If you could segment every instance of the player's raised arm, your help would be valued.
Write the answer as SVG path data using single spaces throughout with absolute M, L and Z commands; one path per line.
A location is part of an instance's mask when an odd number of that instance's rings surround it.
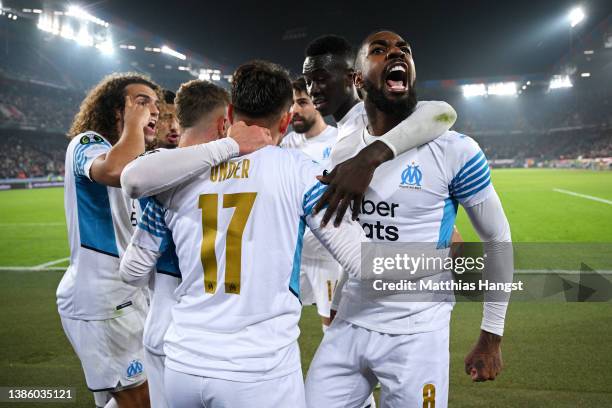
M 229 128 L 228 133 L 229 137 L 202 144 L 170 150 L 154 150 L 155 154 L 146 154 L 135 160 L 126 167 L 121 176 L 121 185 L 124 191 L 132 198 L 140 198 L 154 195 L 167 190 L 202 174 L 212 167 L 237 156 L 248 154 L 273 143 L 269 130 L 256 126 L 248 126 L 242 122 L 238 122 Z
M 141 94 L 134 96 L 127 95 L 125 99 L 125 107 L 123 113 L 123 127 L 120 138 L 114 146 L 105 154 L 100 156 L 94 160 L 90 168 L 90 175 L 92 180 L 109 186 L 120 187 L 120 179 L 121 173 L 126 165 L 145 150 L 145 138 L 144 129 L 149 123 L 156 121 L 159 114 L 155 93 L 151 90 L 151 95 Z
M 398 125 L 359 152 L 356 156 L 339 164 L 329 173 L 320 177 L 320 181 L 330 186 L 315 208 L 315 213 L 328 206 L 322 219 L 322 224 L 326 225 L 336 212 L 335 225 L 339 225 L 341 219 L 352 202 L 352 218 L 356 219 L 362 197 L 370 183 L 376 168 L 385 162 L 392 159 L 397 155 L 435 139 L 449 129 L 454 123 L 456 119 L 456 112 L 447 102 L 430 101 L 420 103 L 412 114 Z

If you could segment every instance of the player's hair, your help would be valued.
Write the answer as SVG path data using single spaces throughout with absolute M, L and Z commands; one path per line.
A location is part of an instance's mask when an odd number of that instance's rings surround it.
M 88 131 L 94 131 L 102 135 L 113 144 L 117 142 L 119 138 L 117 127 L 117 119 L 116 115 L 117 111 L 122 112 L 125 106 L 126 86 L 134 84 L 140 84 L 148 86 L 157 93 L 161 92 L 159 86 L 148 77 L 134 72 L 113 74 L 105 77 L 94 88 L 90 90 L 81 104 L 79 111 L 75 116 L 68 134 L 68 138 L 73 138 L 79 134 Z
M 355 58 L 355 52 L 353 46 L 343 37 L 335 35 L 324 35 L 313 40 L 307 47 L 305 51 L 305 57 L 311 57 L 330 54 L 345 60 L 350 64 L 352 64 Z
M 182 128 L 188 128 L 193 126 L 205 116 L 209 114 L 219 107 L 226 107 L 229 103 L 229 95 L 223 88 L 208 81 L 202 80 L 192 80 L 181 85 L 178 91 L 175 99 L 177 116 L 179 123 Z
M 303 93 L 307 93 L 306 84 L 304 77 L 299 77 L 292 82 L 292 87 L 294 91 Z
M 232 85 L 231 90 L 232 104 L 235 112 L 253 119 L 265 119 L 278 116 L 289 109 L 293 97 L 291 80 L 286 70 L 277 64 L 265 61 L 252 61 L 240 66 L 232 76 Z
M 175 103 L 176 94 L 172 91 L 167 89 L 164 89 L 163 92 L 163 97 L 164 103 L 172 105 Z

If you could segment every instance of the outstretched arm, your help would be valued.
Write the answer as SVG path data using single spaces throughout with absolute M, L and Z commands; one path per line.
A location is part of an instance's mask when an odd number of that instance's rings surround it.
M 338 226 L 350 204 L 353 204 L 352 215 L 353 219 L 357 219 L 359 204 L 370 182 L 377 167 L 398 155 L 435 139 L 448 130 L 454 123 L 456 119 L 456 112 L 450 105 L 445 102 L 436 101 L 420 102 L 417 109 L 407 118 L 394 128 L 360 151 L 356 156 L 339 164 L 329 173 L 319 177 L 319 181 L 330 186 L 315 208 L 315 213 L 328 206 L 322 219 L 322 224 L 326 225 L 336 212 L 334 224 Z

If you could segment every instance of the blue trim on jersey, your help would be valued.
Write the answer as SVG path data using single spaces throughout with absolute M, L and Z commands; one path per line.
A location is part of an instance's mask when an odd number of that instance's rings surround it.
M 300 278 L 301 258 L 303 243 L 303 237 L 305 230 L 306 224 L 305 217 L 300 217 L 300 223 L 298 229 L 298 234 L 295 252 L 294 251 L 293 266 L 289 285 L 289 289 L 299 300 L 300 290 Z
M 491 182 L 490 177 L 487 177 L 487 179 L 481 185 L 474 189 L 463 194 L 457 195 L 453 197 L 456 199 L 463 199 L 471 196 L 474 195 L 482 190 L 491 184 Z
M 470 167 L 475 163 L 483 159 L 486 160 L 486 156 L 485 158 L 484 153 L 481 149 L 477 154 L 473 157 L 462 167 L 451 181 L 450 185 L 454 185 L 463 179 L 464 173 L 465 171 L 468 174 L 475 169 Z
M 73 173 L 77 176 L 86 176 L 84 167 L 87 162 L 87 156 L 85 155 L 85 151 L 93 146 L 104 145 L 110 148 L 111 147 L 110 143 L 109 143 L 100 137 L 100 141 L 91 140 L 93 136 L 99 136 L 95 134 L 90 135 L 86 134 L 84 135 L 78 136 L 79 140 L 76 145 L 73 151 Z M 79 143 L 83 137 L 89 137 L 90 142 L 86 144 Z
M 164 208 L 159 202 L 152 197 L 139 198 L 139 204 L 144 210 L 139 223 L 139 227 L 157 237 L 162 238 L 161 243 L 159 248 L 162 253 L 156 264 L 156 269 L 158 273 L 164 274 L 180 278 L 182 277 L 179 267 L 179 262 L 176 253 L 176 247 L 173 241 L 171 232 L 167 227 L 164 216 Z M 144 225 L 142 221 L 147 210 L 154 213 L 160 217 L 155 219 L 156 226 L 155 230 L 151 229 L 149 225 Z
M 440 225 L 438 245 L 437 243 L 437 249 L 446 248 L 450 247 L 452 237 L 453 229 L 455 222 L 457 212 L 458 204 L 456 200 L 448 197 L 445 201 L 442 220 Z
M 112 217 L 110 204 L 107 187 L 104 185 L 93 182 L 84 176 L 76 176 L 75 182 L 77 201 L 77 214 L 79 226 L 80 244 L 84 247 L 113 256 L 118 257 L 118 251 Z
M 452 195 L 456 196 L 464 193 L 468 191 L 481 184 L 485 179 L 490 178 L 490 172 L 488 166 L 482 174 L 478 174 L 478 179 L 474 180 L 470 180 L 470 182 L 465 184 L 461 184 L 459 187 L 455 188 L 451 191 Z
M 321 182 L 317 182 L 309 191 L 304 194 L 303 205 L 304 216 L 309 215 L 316 204 L 327 188 L 327 185 L 322 184 Z

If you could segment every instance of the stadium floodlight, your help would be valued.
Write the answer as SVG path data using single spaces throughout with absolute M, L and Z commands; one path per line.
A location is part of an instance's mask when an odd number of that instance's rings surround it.
M 211 75 L 208 73 L 204 72 L 200 72 L 199 76 L 198 74 L 198 79 L 203 80 L 209 80 L 211 79 Z
M 212 74 L 211 79 L 214 81 L 219 81 L 221 79 L 221 75 L 219 74 Z
M 585 16 L 583 9 L 580 7 L 576 7 L 570 11 L 568 18 L 569 18 L 570 24 L 572 28 L 574 27 L 584 20 Z
M 594 50 L 585 50 L 584 53 L 586 55 L 592 55 L 594 54 Z
M 552 78 L 549 85 L 549 90 L 556 89 L 566 88 L 570 88 L 574 86 L 573 85 L 568 75 L 556 75 L 552 77 Z
M 80 20 L 91 22 L 108 28 L 108 23 L 103 20 L 92 15 L 84 10 L 80 6 L 72 5 L 68 7 L 67 12 L 63 14 L 74 17 Z
M 94 44 L 94 39 L 89 33 L 86 26 L 82 25 L 78 34 L 75 39 L 75 40 L 79 45 L 86 46 L 93 46 Z
M 114 54 L 114 46 L 111 38 L 107 36 L 107 39 L 103 42 L 96 45 L 96 49 L 97 48 L 105 55 L 110 55 Z
M 71 25 L 67 23 L 66 23 L 62 26 L 60 34 L 63 38 L 70 39 L 74 39 L 74 31 Z
M 463 85 L 462 87 L 463 95 L 467 98 L 477 96 L 484 96 L 487 94 L 485 84 L 481 83 L 479 84 L 473 84 Z
M 164 45 L 163 47 L 162 45 L 161 52 L 163 53 L 172 56 L 181 60 L 185 60 L 187 56 L 169 47 Z
M 487 94 L 490 95 L 511 96 L 517 94 L 517 89 L 516 82 L 501 82 L 499 83 L 492 83 L 487 86 Z
M 581 77 L 586 78 L 590 77 L 591 75 L 591 74 L 587 72 L 583 72 L 582 74 L 581 72 Z

